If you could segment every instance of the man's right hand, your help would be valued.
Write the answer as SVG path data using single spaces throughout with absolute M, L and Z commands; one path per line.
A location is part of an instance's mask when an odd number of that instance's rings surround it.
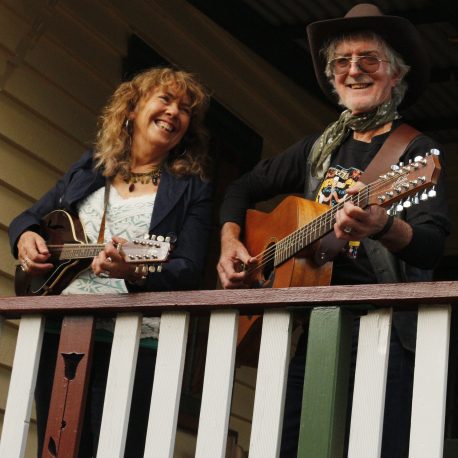
M 240 240 L 240 226 L 234 223 L 224 223 L 221 233 L 221 253 L 219 261 L 217 265 L 217 269 L 222 286 L 229 289 L 242 288 L 249 288 L 250 282 L 246 269 L 257 264 L 256 258 L 251 257 L 246 248 Z
M 19 238 L 17 246 L 18 248 L 18 259 L 21 264 L 22 269 L 26 272 L 32 274 L 41 274 L 47 271 L 53 267 L 53 264 L 46 262 L 50 256 L 48 248 L 44 239 L 38 234 L 32 231 L 25 231 Z

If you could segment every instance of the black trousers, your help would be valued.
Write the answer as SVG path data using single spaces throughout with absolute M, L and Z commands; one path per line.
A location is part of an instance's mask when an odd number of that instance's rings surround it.
M 143 458 L 149 412 L 156 357 L 156 350 L 140 347 L 139 350 L 133 390 L 130 416 L 126 441 L 125 458 Z M 88 458 L 95 457 L 99 438 L 102 414 L 111 349 L 111 344 L 103 342 L 95 342 L 94 346 L 92 368 L 87 398 L 84 421 L 78 458 Z M 41 458 L 45 433 L 57 355 L 59 336 L 55 334 L 45 333 L 39 367 L 35 395 L 37 418 L 38 442 L 38 457 Z

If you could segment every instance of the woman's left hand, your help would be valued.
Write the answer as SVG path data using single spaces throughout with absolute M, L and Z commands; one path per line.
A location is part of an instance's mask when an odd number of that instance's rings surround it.
M 104 277 L 125 279 L 127 280 L 138 279 L 138 276 L 135 272 L 135 266 L 125 261 L 118 247 L 127 241 L 120 237 L 113 236 L 112 241 L 106 244 L 104 249 L 93 259 L 91 267 L 95 275 Z

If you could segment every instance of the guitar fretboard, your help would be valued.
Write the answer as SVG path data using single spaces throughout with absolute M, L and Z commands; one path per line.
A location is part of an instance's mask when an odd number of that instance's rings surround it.
M 325 235 L 332 230 L 335 222 L 335 216 L 337 211 L 341 209 L 346 201 L 351 200 L 354 205 L 364 208 L 368 205 L 369 198 L 371 194 L 371 190 L 378 182 L 374 182 L 373 184 L 366 186 L 353 196 L 349 196 L 343 201 L 334 206 L 304 226 L 298 229 L 278 242 L 275 247 L 275 251 L 274 266 L 277 266 L 302 250 Z

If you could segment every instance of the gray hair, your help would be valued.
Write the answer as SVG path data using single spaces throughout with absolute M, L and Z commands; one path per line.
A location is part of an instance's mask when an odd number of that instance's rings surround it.
M 396 51 L 379 35 L 370 31 L 359 31 L 355 32 L 349 32 L 331 40 L 319 51 L 325 58 L 327 63 L 325 69 L 325 73 L 331 85 L 334 87 L 334 76 L 330 67 L 329 61 L 335 57 L 335 49 L 343 42 L 354 40 L 372 40 L 378 44 L 389 62 L 389 74 L 399 74 L 398 82 L 392 91 L 392 95 L 397 107 L 402 102 L 408 86 L 404 79 L 410 68 L 405 62 L 402 56 Z

